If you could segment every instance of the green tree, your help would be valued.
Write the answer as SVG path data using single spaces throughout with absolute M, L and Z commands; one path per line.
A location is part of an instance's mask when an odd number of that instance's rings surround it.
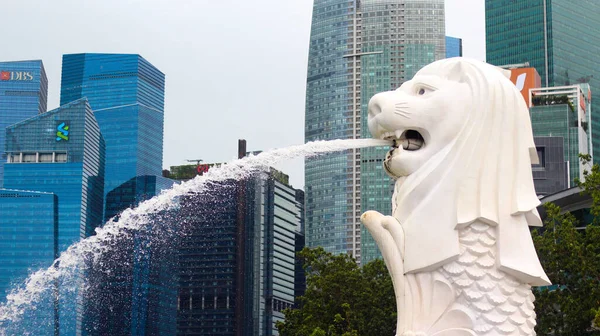
M 353 258 L 347 255 L 335 255 L 326 252 L 321 248 L 310 249 L 306 248 L 298 254 L 302 260 L 307 277 L 307 288 L 304 296 L 300 297 L 300 309 L 289 309 L 285 311 L 285 322 L 276 323 L 281 336 L 348 336 L 371 335 L 393 335 L 395 330 L 396 316 L 396 306 L 392 283 L 383 261 L 377 260 L 364 265 L 361 269 Z
M 600 228 L 598 224 L 600 212 L 600 169 L 599 165 L 594 165 L 591 172 L 584 171 L 585 182 L 576 181 L 585 194 L 591 195 L 593 205 L 590 211 L 594 218 L 593 223 L 582 230 L 577 219 L 570 212 L 563 213 L 559 207 L 553 204 L 545 204 L 546 216 L 543 229 L 533 231 L 532 235 L 541 262 L 553 285 L 535 289 L 536 301 L 537 325 L 536 330 L 539 335 L 558 335 L 567 336 L 600 335 L 600 330 L 592 326 L 595 317 L 599 321 L 598 308 L 600 304 Z M 583 160 L 589 160 L 589 156 L 582 156 Z

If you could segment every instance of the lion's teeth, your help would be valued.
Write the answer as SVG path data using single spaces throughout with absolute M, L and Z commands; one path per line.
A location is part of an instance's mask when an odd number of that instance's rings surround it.
M 418 140 L 410 139 L 403 141 L 402 145 L 403 149 L 410 150 L 416 150 L 421 148 L 423 144 L 423 142 Z
M 400 139 L 402 134 L 402 131 L 398 130 L 396 130 L 395 133 L 395 137 L 398 139 Z

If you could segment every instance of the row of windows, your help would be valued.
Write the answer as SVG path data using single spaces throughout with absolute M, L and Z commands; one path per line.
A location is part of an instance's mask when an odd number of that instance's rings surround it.
M 21 152 L 19 153 L 9 153 L 7 156 L 7 162 L 10 163 L 62 163 L 67 162 L 67 152 L 49 152 L 44 153 L 36 152 L 35 153 L 29 152 Z

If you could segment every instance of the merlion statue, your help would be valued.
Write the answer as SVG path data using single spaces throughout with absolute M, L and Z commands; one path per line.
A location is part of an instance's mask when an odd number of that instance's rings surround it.
M 459 336 L 534 335 L 535 316 L 531 286 L 550 285 L 549 280 L 538 259 L 528 227 L 542 225 L 536 206 L 540 203 L 534 189 L 530 164 L 538 162 L 528 110 L 520 93 L 507 77 L 506 71 L 479 61 L 451 57 L 426 66 L 396 90 L 375 95 L 369 103 L 368 126 L 374 138 L 391 139 L 395 144 L 384 160 L 384 170 L 396 180 L 392 198 L 393 216 L 385 216 L 375 211 L 366 211 L 360 218 L 379 246 L 393 281 L 398 311 L 397 336 Z

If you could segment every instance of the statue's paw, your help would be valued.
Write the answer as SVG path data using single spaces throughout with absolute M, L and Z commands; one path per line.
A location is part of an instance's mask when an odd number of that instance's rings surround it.
M 379 224 L 381 224 L 382 219 L 386 217 L 379 212 L 372 210 L 363 213 L 360 219 L 363 224 L 364 225 L 368 227 Z

